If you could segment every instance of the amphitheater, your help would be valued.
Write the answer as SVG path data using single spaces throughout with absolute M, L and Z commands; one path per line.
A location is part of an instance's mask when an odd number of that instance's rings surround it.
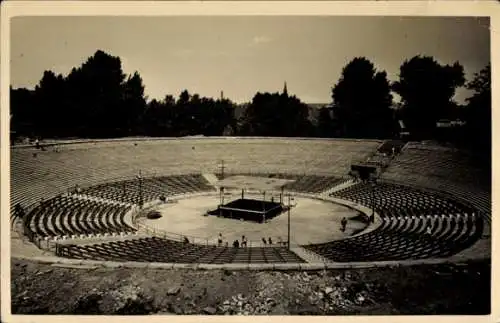
M 218 137 L 214 138 L 177 138 L 173 139 L 133 138 L 114 140 L 80 140 L 50 143 L 42 151 L 31 145 L 12 146 L 10 150 L 11 256 L 48 263 L 97 264 L 110 267 L 145 266 L 159 268 L 306 269 L 375 266 L 390 263 L 428 263 L 451 262 L 478 258 L 489 259 L 491 255 L 491 171 L 477 162 L 473 155 L 466 152 L 429 143 L 374 140 L 263 138 Z M 280 235 L 286 235 L 286 214 L 266 223 L 250 225 L 237 221 L 219 226 L 221 219 L 203 217 L 203 207 L 196 208 L 183 219 L 185 209 L 169 210 L 203 201 L 219 202 L 220 179 L 238 176 L 287 179 L 285 188 L 296 204 L 291 213 L 291 231 L 289 243 L 262 244 L 257 231 L 273 225 Z M 352 179 L 349 173 L 353 160 L 380 166 L 376 185 Z M 341 234 L 337 224 L 342 214 L 374 215 L 372 222 Z M 249 246 L 244 248 L 217 244 L 216 232 L 232 237 L 242 236 L 238 228 L 243 225 L 256 235 L 249 237 Z M 164 209 L 162 220 L 166 227 L 151 226 L 144 216 L 148 210 Z M 306 201 L 312 205 L 328 205 L 332 207 L 317 213 L 315 208 L 308 209 Z M 230 198 L 239 194 L 239 188 L 223 193 Z M 396 156 L 388 157 L 394 146 L 398 148 Z M 21 205 L 24 211 L 20 217 L 15 205 Z M 321 236 L 320 240 L 312 241 L 314 236 Z

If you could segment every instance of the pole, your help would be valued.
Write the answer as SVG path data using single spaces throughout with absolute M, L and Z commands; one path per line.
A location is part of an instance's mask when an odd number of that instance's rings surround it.
M 224 160 L 221 160 L 221 166 L 218 167 L 221 169 L 221 179 L 224 179 Z
M 140 196 L 140 206 L 141 210 L 143 206 L 143 198 L 142 183 L 142 179 L 141 170 L 139 170 L 139 180 Z
M 288 247 L 289 251 L 291 249 L 290 244 L 290 194 L 288 194 Z
M 374 195 L 375 187 L 375 182 L 372 182 L 372 217 L 374 217 L 375 200 L 375 193 Z

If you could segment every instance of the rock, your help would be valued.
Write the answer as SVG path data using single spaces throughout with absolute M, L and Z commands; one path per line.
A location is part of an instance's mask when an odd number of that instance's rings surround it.
M 361 295 L 360 294 L 357 298 L 357 300 L 359 303 L 363 303 L 365 301 L 365 297 Z
M 170 304 L 169 307 L 168 311 L 177 315 L 181 315 L 184 314 L 182 308 L 177 305 L 173 304 Z
M 265 302 L 268 304 L 274 304 L 275 302 L 276 301 L 272 298 L 268 297 Z
M 172 287 L 168 289 L 167 294 L 168 295 L 177 295 L 180 291 L 180 287 L 176 286 L 178 287 Z
M 215 315 L 217 311 L 216 308 L 209 306 L 207 308 L 206 306 L 203 310 L 204 313 L 207 314 L 211 315 Z
M 327 295 L 328 295 L 334 291 L 335 290 L 331 287 L 326 287 L 324 290 L 324 294 Z
M 309 297 L 309 301 L 311 305 L 316 305 L 318 303 L 318 299 L 315 296 L 311 295 Z

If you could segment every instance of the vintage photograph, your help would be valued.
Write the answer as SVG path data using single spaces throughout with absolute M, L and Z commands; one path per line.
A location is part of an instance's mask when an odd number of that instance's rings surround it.
M 314 316 L 377 315 L 487 315 L 491 314 L 492 125 L 490 16 L 438 16 L 286 15 L 20 16 L 10 18 L 10 89 L 9 94 L 10 228 L 10 258 L 10 308 L 12 315 L 307 315 Z

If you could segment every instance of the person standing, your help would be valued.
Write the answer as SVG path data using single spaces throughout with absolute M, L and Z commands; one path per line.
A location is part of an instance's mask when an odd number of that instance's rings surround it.
M 345 232 L 347 223 L 347 220 L 344 216 L 341 221 L 341 231 L 344 232 Z
M 223 240 L 222 233 L 219 233 L 218 240 L 218 245 L 219 247 L 222 246 Z

